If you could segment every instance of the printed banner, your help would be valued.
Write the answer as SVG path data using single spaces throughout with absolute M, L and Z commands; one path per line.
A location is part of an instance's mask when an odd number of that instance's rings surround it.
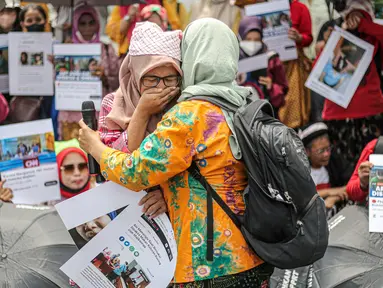
M 54 46 L 54 55 L 55 71 L 56 75 L 55 82 L 56 110 L 81 111 L 82 102 L 91 100 L 94 101 L 96 110 L 99 111 L 102 97 L 102 83 L 99 76 L 94 74 L 100 70 L 101 54 L 101 44 L 58 44 Z
M 54 138 L 52 120 L 50 119 L 24 123 L 0 126 L 0 171 L 1 179 L 6 181 L 4 187 L 11 188 L 14 194 L 13 202 L 16 204 L 39 204 L 50 201 L 61 199 L 58 172 L 54 147 Z
M 52 55 L 52 33 L 38 32 L 30 32 L 26 33 L 22 32 L 13 32 L 8 34 L 9 36 L 9 62 L 13 64 L 9 66 L 9 76 L 10 94 L 20 96 L 53 96 L 53 68 L 52 64 L 48 59 L 48 55 Z
M 373 56 L 374 46 L 364 41 L 339 27 L 335 27 L 335 31 L 333 31 L 319 59 L 306 82 L 305 86 L 333 102 L 346 109 L 351 101 L 357 88 L 362 80 L 372 60 Z

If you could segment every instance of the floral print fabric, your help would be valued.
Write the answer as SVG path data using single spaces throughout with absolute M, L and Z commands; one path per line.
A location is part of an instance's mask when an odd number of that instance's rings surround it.
M 109 148 L 105 149 L 102 156 L 101 165 L 103 176 L 107 179 L 125 186 L 130 189 L 137 191 L 158 185 L 163 189 L 178 246 L 178 260 L 174 279 L 174 283 L 181 283 L 205 280 L 227 275 L 235 274 L 249 270 L 263 263 L 252 251 L 248 246 L 241 233 L 222 209 L 215 202 L 213 207 L 214 219 L 214 261 L 210 262 L 206 260 L 206 190 L 186 171 L 192 161 L 196 161 L 202 173 L 217 192 L 235 213 L 243 214 L 245 206 L 243 198 L 243 191 L 247 184 L 247 180 L 243 163 L 236 161 L 232 155 L 228 139 L 231 132 L 220 109 L 212 104 L 202 101 L 185 101 L 179 103 L 164 116 L 154 132 L 144 139 L 139 149 L 130 154 L 125 153 Z

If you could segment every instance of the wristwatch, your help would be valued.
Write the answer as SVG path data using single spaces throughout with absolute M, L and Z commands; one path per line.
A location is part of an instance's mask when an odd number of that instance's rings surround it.
M 130 15 L 126 15 L 123 19 L 124 21 L 129 22 L 131 20 L 131 16 Z

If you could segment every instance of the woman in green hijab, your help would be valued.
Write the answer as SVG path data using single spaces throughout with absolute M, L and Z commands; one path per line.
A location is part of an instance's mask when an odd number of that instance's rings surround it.
M 237 107 L 241 106 L 251 92 L 245 88 L 237 86 L 234 81 L 238 70 L 239 48 L 236 36 L 224 23 L 213 19 L 201 19 L 192 23 L 186 28 L 182 42 L 182 53 L 184 78 L 182 95 L 176 105 L 164 115 L 154 132 L 145 138 L 139 149 L 130 154 L 121 152 L 104 146 L 99 139 L 98 133 L 91 130 L 81 121 L 80 139 L 81 147 L 92 155 L 100 163 L 103 176 L 108 180 L 113 181 L 134 191 L 140 191 L 160 184 L 164 194 L 178 247 L 178 254 L 173 287 L 267 287 L 273 268 L 264 263 L 249 247 L 239 230 L 217 203 L 213 203 L 213 233 L 209 233 L 207 217 L 208 204 L 206 190 L 187 170 L 193 162 L 198 166 L 202 174 L 231 209 L 238 215 L 244 214 L 245 204 L 243 198 L 243 192 L 247 184 L 247 179 L 244 164 L 239 160 L 241 156 L 235 136 L 232 132 L 232 115 L 220 109 L 216 104 Z M 146 118 L 143 113 L 148 109 L 139 105 L 136 112 Z

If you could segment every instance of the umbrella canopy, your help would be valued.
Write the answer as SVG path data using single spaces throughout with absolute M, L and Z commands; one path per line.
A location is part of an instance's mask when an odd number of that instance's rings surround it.
M 328 247 L 324 257 L 309 267 L 304 267 L 293 270 L 282 270 L 276 269 L 271 279 L 271 288 L 294 288 L 317 288 L 321 287 L 330 288 L 355 288 L 360 287 L 379 288 L 383 288 L 383 235 L 378 233 L 369 233 L 368 211 L 365 207 L 350 206 L 345 208 L 333 218 L 329 221 L 330 234 Z
M 89 5 L 96 6 L 108 6 L 112 5 L 125 6 L 137 3 L 146 4 L 145 0 L 90 0 L 88 1 L 83 1 L 85 2 Z M 49 3 L 56 7 L 59 6 L 74 6 L 74 4 L 75 0 L 37 0 L 33 2 L 45 3 Z M 29 2 L 31 1 L 27 1 L 25 2 Z
M 42 287 L 46 288 L 61 287 L 68 287 L 69 281 L 68 277 L 58 269 L 78 251 L 65 227 L 57 213 L 53 208 L 15 205 L 11 204 L 0 203 L 0 287 L 15 288 L 31 288 Z
M 379 233 L 369 233 L 368 211 L 365 207 L 349 206 L 344 209 L 333 218 L 329 223 L 330 233 L 329 244 L 324 258 L 314 264 L 314 282 L 318 283 L 322 287 L 351 288 L 356 287 L 383 288 L 383 235 Z

